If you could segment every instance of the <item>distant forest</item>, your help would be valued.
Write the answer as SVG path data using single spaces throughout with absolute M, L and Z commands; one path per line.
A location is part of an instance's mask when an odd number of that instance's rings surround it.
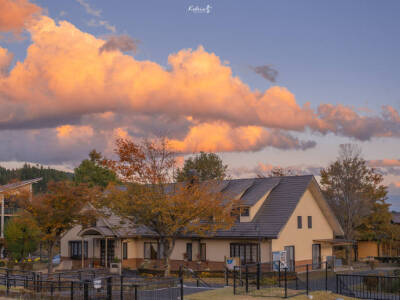
M 46 168 L 40 165 L 36 165 L 24 164 L 23 168 L 11 169 L 7 169 L 0 166 L 0 185 L 6 184 L 16 180 L 27 180 L 42 177 L 43 180 L 33 185 L 34 193 L 42 192 L 46 191 L 47 183 L 51 181 L 72 180 L 73 178 L 73 173 L 65 172 L 50 168 Z

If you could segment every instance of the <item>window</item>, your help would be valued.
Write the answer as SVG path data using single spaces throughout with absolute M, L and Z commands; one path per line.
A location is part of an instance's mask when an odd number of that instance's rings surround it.
M 241 210 L 241 216 L 245 217 L 249 216 L 249 207 L 242 207 Z
M 204 243 L 200 243 L 199 259 L 202 261 L 206 261 L 206 244 Z
M 298 216 L 297 219 L 298 229 L 301 229 L 302 227 L 302 216 Z
M 156 242 L 144 242 L 144 258 L 147 259 L 157 259 L 158 257 L 158 243 Z
M 81 259 L 82 257 L 82 241 L 70 241 L 69 244 L 69 248 L 70 258 L 77 259 Z M 84 258 L 87 258 L 88 256 L 88 242 L 86 241 L 84 241 Z
M 230 256 L 233 257 L 240 257 L 241 262 L 242 264 L 253 263 L 257 262 L 260 256 L 259 255 L 259 249 L 258 244 L 247 244 L 235 243 L 231 243 L 230 246 Z
M 308 216 L 308 228 L 312 228 L 312 216 Z
M 186 251 L 187 259 L 188 261 L 192 261 L 192 243 L 187 243 L 186 246 Z
M 123 259 L 127 259 L 128 257 L 128 244 L 129 243 L 125 242 L 123 244 Z

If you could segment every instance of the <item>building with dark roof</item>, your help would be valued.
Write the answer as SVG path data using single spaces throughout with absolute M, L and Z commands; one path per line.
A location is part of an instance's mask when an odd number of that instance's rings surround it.
M 176 243 L 171 258 L 173 269 L 184 263 L 196 269 L 223 269 L 226 257 L 236 257 L 238 263 L 271 262 L 275 256 L 285 254 L 288 265 L 324 262 L 332 253 L 332 248 L 338 241 L 337 237 L 343 237 L 343 230 L 321 192 L 318 184 L 313 175 L 225 180 L 216 188 L 224 194 L 239 199 L 242 207 L 240 216 L 235 224 L 228 230 L 220 230 L 214 235 L 205 237 L 193 236 L 182 236 Z M 82 262 L 105 266 L 114 257 L 120 258 L 124 267 L 138 268 L 144 263 L 156 262 L 160 257 L 160 246 L 157 240 L 157 236 L 144 226 L 133 224 L 114 215 L 107 218 L 100 218 L 92 227 L 83 229 L 78 226 L 69 231 L 61 240 L 61 255 L 64 260 L 73 260 L 80 267 Z M 82 251 L 85 257 L 82 261 Z

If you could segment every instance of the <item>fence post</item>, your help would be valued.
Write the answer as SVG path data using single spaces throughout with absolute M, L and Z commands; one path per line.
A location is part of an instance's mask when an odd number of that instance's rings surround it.
M 138 294 L 137 289 L 137 285 L 134 286 L 134 291 L 135 295 L 134 293 L 134 299 L 137 300 L 138 300 Z
M 61 273 L 59 273 L 58 276 L 58 283 L 59 291 L 61 291 Z
M 306 268 L 306 295 L 309 295 L 309 266 L 307 263 Z
M 260 282 L 261 268 L 260 263 L 257 263 L 257 290 L 261 289 L 260 288 Z
M 72 280 L 71 282 L 70 297 L 71 300 L 73 300 L 74 296 L 74 283 Z
M 112 300 L 112 279 L 113 278 L 109 277 L 107 279 L 107 300 Z
M 281 287 L 281 264 L 279 260 L 278 263 L 278 287 Z
M 245 269 L 246 275 L 245 273 L 246 288 L 246 295 L 248 292 L 248 265 L 246 265 Z
M 53 282 L 51 282 L 50 285 L 50 289 L 51 297 L 53 297 L 54 289 Z
M 226 286 L 230 285 L 229 284 L 229 277 L 228 268 L 225 268 L 225 276 Z
M 6 293 L 8 296 L 9 290 L 9 271 L 7 268 L 6 273 L 6 281 L 5 279 L 6 287 Z
M 236 268 L 234 265 L 233 274 L 233 293 L 235 296 L 236 292 Z
M 184 290 L 183 281 L 183 277 L 180 277 L 180 290 L 181 298 L 179 299 L 183 300 L 184 298 Z
M 285 294 L 285 298 L 287 298 L 287 268 L 285 268 L 284 275 L 284 284 Z
M 120 300 L 123 300 L 123 277 L 121 274 L 120 279 Z
M 328 263 L 326 260 L 325 267 L 325 290 L 328 291 Z
M 89 300 L 89 285 L 88 280 L 85 280 L 84 285 L 84 300 Z

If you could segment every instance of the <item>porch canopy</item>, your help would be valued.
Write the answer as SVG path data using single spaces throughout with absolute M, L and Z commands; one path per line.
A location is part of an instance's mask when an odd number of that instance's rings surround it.
M 343 246 L 352 245 L 356 244 L 356 241 L 352 240 L 338 239 L 319 239 L 315 240 L 312 240 L 316 243 L 323 243 L 328 244 L 334 246 Z
M 104 237 L 115 238 L 116 236 L 113 231 L 109 228 L 104 226 L 97 226 L 95 227 L 91 227 L 83 229 L 78 233 L 79 236 L 83 238 L 83 237 L 88 236 L 99 236 Z

